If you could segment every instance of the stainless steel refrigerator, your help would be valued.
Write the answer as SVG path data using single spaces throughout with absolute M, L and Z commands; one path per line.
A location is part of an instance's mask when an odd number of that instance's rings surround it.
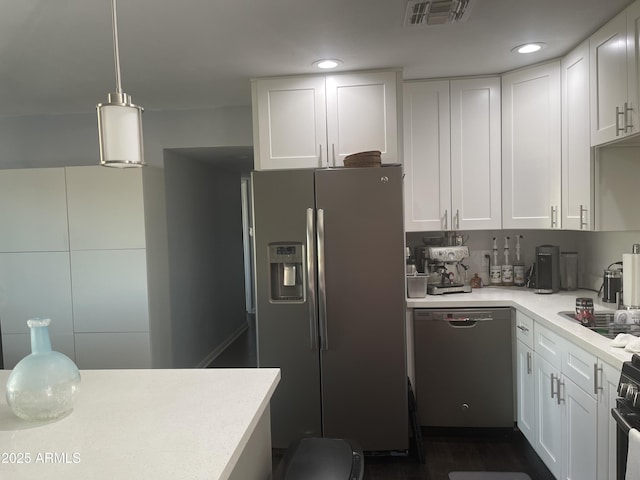
M 368 168 L 340 168 L 313 170 L 254 171 L 252 175 L 256 282 L 256 319 L 258 362 L 259 367 L 280 367 L 282 378 L 271 403 L 273 448 L 286 448 L 292 440 L 305 436 L 319 436 L 354 439 L 367 451 L 408 450 L 408 414 L 405 331 L 405 283 L 402 176 L 401 165 Z

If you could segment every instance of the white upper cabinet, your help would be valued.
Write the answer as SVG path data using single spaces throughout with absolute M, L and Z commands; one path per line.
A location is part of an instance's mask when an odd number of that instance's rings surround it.
M 500 97 L 500 79 L 495 77 L 446 81 L 427 81 L 407 82 L 404 87 L 404 124 L 405 208 L 405 230 L 412 231 L 463 230 L 501 228 Z
M 345 156 L 362 151 L 381 150 L 383 163 L 398 163 L 400 159 L 398 144 L 398 119 L 397 106 L 401 83 L 400 71 L 383 71 L 314 76 L 256 79 L 252 80 L 254 144 L 255 164 L 256 169 L 316 168 L 342 166 Z
M 35 168 L 33 169 L 13 169 L 0 171 L 0 224 L 4 234 L 0 235 L 0 252 L 21 252 L 68 251 L 69 243 L 66 202 L 65 175 L 63 168 Z
M 403 88 L 404 106 L 403 104 L 404 158 L 405 231 L 431 231 L 446 230 L 450 228 L 451 197 L 450 162 L 450 126 L 449 81 L 425 81 L 423 82 L 406 82 Z
M 590 37 L 591 116 L 591 145 L 600 145 L 639 132 L 638 101 L 638 68 L 637 53 L 640 15 L 640 4 L 635 3 L 606 24 Z
M 347 155 L 363 151 L 376 150 L 381 151 L 383 163 L 398 163 L 398 120 L 397 109 L 398 81 L 396 72 L 378 72 L 331 75 L 326 77 L 327 123 L 327 141 L 330 166 L 342 166 Z
M 561 63 L 557 61 L 507 73 L 502 78 L 502 134 L 503 229 L 527 228 L 537 229 L 560 228 L 561 180 Z
M 561 64 L 562 69 L 562 229 L 579 230 L 593 230 L 593 218 L 594 191 L 592 151 L 590 147 L 589 99 L 589 42 L 584 42 L 563 59 Z
M 324 77 L 296 77 L 253 80 L 252 85 L 254 125 L 254 145 L 255 165 L 257 169 L 276 168 L 309 168 L 326 166 L 326 130 L 325 81 Z
M 496 77 L 488 78 L 455 80 L 451 81 L 451 160 L 452 228 L 458 230 L 497 229 L 501 228 L 501 120 L 500 79 Z

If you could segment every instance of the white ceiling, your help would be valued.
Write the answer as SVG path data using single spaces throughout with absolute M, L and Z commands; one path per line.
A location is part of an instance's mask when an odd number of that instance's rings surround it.
M 425 27 L 403 27 L 406 0 L 119 0 L 118 15 L 123 90 L 147 110 L 184 109 L 250 104 L 250 77 L 313 73 L 312 62 L 322 57 L 336 57 L 344 60 L 343 70 L 403 67 L 405 79 L 501 73 L 521 66 L 561 56 L 631 2 L 627 0 L 476 0 L 466 22 L 447 26 Z M 111 26 L 110 0 L 0 0 L 0 116 L 93 112 L 96 103 L 106 101 L 106 94 L 115 89 Z M 529 56 L 512 54 L 511 47 L 530 41 L 544 41 L 549 47 Z

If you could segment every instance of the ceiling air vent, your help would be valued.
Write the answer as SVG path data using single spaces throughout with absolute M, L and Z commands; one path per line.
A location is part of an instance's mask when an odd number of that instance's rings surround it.
M 475 0 L 429 0 L 425 1 L 415 0 L 409 0 L 406 11 L 404 26 L 432 25 L 438 25 L 449 24 L 466 20 L 470 9 L 470 5 Z

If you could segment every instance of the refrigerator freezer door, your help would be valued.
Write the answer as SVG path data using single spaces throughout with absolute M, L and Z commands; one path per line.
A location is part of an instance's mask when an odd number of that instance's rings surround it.
M 316 207 L 324 211 L 324 265 L 319 265 L 319 270 L 324 268 L 325 285 L 319 285 L 317 290 L 326 289 L 326 332 L 320 330 L 321 346 L 328 335 L 327 349 L 321 351 L 323 414 L 323 432 L 326 437 L 355 439 L 366 450 L 400 450 L 408 448 L 408 406 L 406 378 L 403 203 L 401 166 L 375 168 L 333 169 L 316 171 Z
M 315 233 L 306 231 L 309 225 L 313 227 L 314 197 L 314 170 L 253 171 L 254 231 L 256 274 L 256 314 L 258 357 L 258 367 L 280 367 L 282 379 L 271 401 L 272 433 L 272 444 L 274 448 L 286 448 L 292 440 L 305 436 L 321 436 L 321 406 L 319 356 L 317 346 L 317 323 L 310 314 L 310 302 L 315 302 L 315 293 L 306 293 L 304 302 L 270 302 L 270 285 L 269 244 L 278 242 L 305 245 L 304 269 L 307 270 L 307 262 L 313 258 Z M 304 272 L 306 287 L 313 286 L 313 271 L 310 280 L 308 271 Z

